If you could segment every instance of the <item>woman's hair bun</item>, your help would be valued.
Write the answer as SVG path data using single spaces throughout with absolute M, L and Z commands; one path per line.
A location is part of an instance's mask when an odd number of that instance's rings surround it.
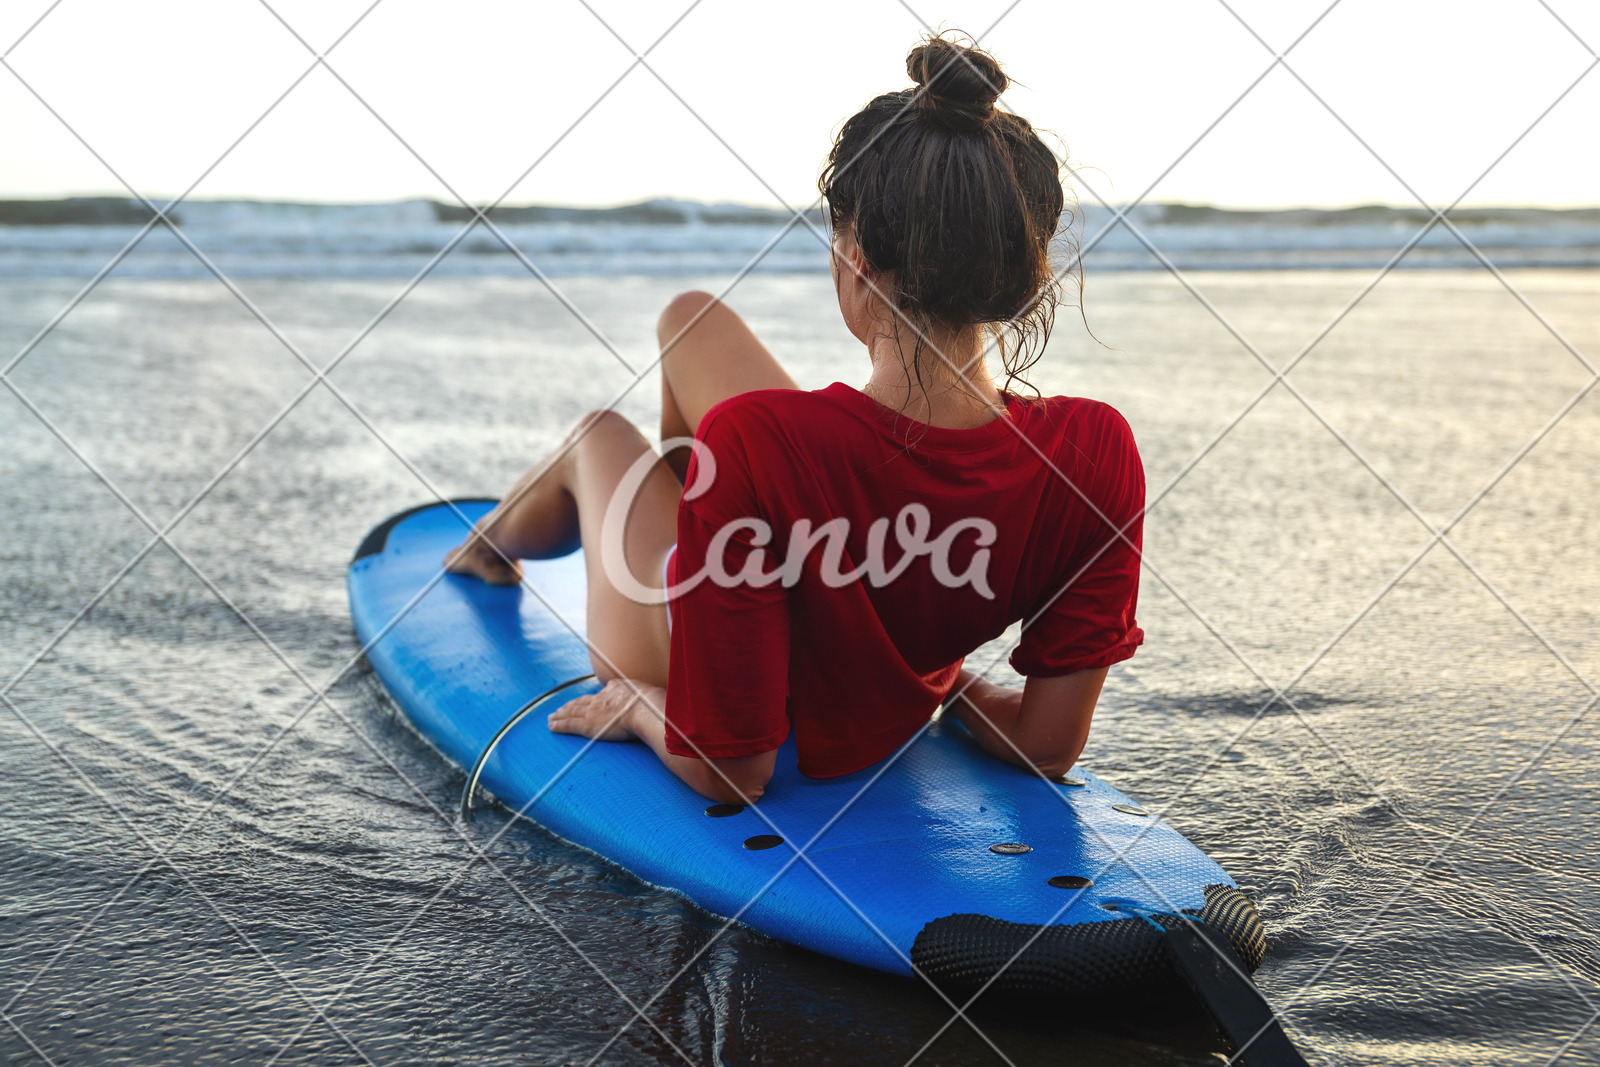
M 968 47 L 935 36 L 913 48 L 907 57 L 907 73 L 921 89 L 918 98 L 919 110 L 953 128 L 975 130 L 987 126 L 996 115 L 995 103 L 1010 82 L 996 59 L 976 46 Z

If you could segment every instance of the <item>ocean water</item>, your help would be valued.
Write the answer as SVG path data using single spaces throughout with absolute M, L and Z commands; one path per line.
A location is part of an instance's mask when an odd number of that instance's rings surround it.
M 497 494 L 585 410 L 613 403 L 648 426 L 656 415 L 652 322 L 674 291 L 727 285 L 729 271 L 561 275 L 548 287 L 526 273 L 431 276 L 367 329 L 403 288 L 399 278 L 246 276 L 238 285 L 254 312 L 215 281 L 161 270 L 159 248 L 137 251 L 8 372 L 37 412 L 0 390 L 0 867 L 0 1060 L 16 1064 L 341 1063 L 606 1064 L 906 1064 L 981 1064 L 1220 1064 L 1223 1046 L 1193 1006 L 1160 999 L 1025 1018 L 991 1004 L 960 1024 L 922 986 L 818 957 L 721 922 L 526 823 L 507 828 L 483 865 L 469 848 L 505 828 L 496 809 L 461 828 L 448 817 L 463 778 L 404 725 L 359 662 L 342 592 L 345 563 L 363 532 L 386 514 L 439 495 Z M 1508 271 L 1520 299 L 1483 270 L 1400 270 L 1359 299 L 1370 270 L 1198 271 L 1189 292 L 1166 273 L 1090 271 L 1082 320 L 1065 309 L 1035 384 L 1113 402 L 1135 427 L 1152 486 L 1140 655 L 1113 671 L 1083 762 L 1165 816 L 1248 887 L 1270 930 L 1260 984 L 1313 1064 L 1600 1064 L 1600 1030 L 1583 1029 L 1600 1005 L 1595 683 L 1600 683 L 1600 397 L 1584 393 L 1600 355 L 1600 273 L 1544 268 Z M 838 322 L 825 274 L 800 270 L 753 273 L 728 296 L 806 386 L 865 380 L 866 359 Z M 0 282 L 0 360 L 21 351 L 78 291 L 88 260 Z M 171 539 L 156 546 L 134 509 Z
M 530 259 L 547 275 L 733 273 L 751 265 L 758 272 L 826 272 L 826 250 L 817 237 L 822 217 L 812 210 L 798 223 L 790 212 L 763 207 L 664 200 L 600 209 L 505 205 L 488 212 L 493 225 L 473 224 L 467 208 L 423 200 L 381 204 L 312 204 L 234 201 L 185 201 L 171 211 L 188 242 L 158 224 L 141 236 L 153 213 L 135 201 L 115 197 L 0 202 L 0 277 L 75 277 L 94 273 L 138 237 L 138 253 L 118 263 L 118 277 L 199 278 L 209 275 L 196 250 L 231 277 L 410 278 L 444 247 L 451 252 L 430 269 L 436 277 L 524 276 Z M 1502 267 L 1600 267 L 1600 209 L 1459 208 L 1431 227 L 1429 211 L 1378 206 L 1332 209 L 1233 210 L 1177 204 L 1139 204 L 1126 213 L 1137 230 L 1119 224 L 1111 208 L 1092 202 L 1075 207 L 1066 220 L 1061 257 L 1077 242 L 1091 271 L 1161 269 L 1147 241 L 1182 270 L 1379 268 L 1410 244 L 1399 269 L 1478 267 L 1480 253 Z

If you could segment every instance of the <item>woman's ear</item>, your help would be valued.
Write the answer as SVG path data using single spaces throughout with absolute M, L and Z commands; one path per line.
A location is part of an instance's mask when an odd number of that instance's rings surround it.
M 869 266 L 860 245 L 851 240 L 848 250 L 848 261 L 855 276 L 869 282 L 874 281 L 876 272 Z

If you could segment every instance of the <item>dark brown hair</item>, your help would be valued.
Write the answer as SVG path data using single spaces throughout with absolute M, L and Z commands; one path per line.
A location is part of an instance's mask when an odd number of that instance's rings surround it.
M 1008 385 L 1039 359 L 1061 295 L 1049 261 L 1051 243 L 1063 227 L 1064 194 L 1058 161 L 1027 120 L 994 105 L 1010 82 L 997 60 L 983 50 L 934 36 L 910 50 L 906 68 L 916 87 L 879 96 L 843 124 L 819 181 L 834 227 L 850 225 L 869 266 L 894 273 L 893 293 L 885 293 L 920 335 L 931 327 L 993 326 L 997 332 Z M 921 336 L 913 352 L 920 383 Z

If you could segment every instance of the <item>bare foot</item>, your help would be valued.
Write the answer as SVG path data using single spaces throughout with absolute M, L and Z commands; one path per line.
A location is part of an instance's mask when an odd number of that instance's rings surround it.
M 475 531 L 464 543 L 448 553 L 443 562 L 445 569 L 451 573 L 472 576 L 494 585 L 518 585 L 522 578 L 522 567 L 518 561 L 504 559 L 480 532 Z

